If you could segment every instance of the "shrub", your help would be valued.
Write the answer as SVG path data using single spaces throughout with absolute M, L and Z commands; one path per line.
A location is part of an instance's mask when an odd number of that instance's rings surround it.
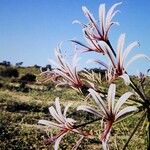
M 21 83 L 22 82 L 27 82 L 25 83 L 30 82 L 35 82 L 36 80 L 36 76 L 32 74 L 28 73 L 26 74 L 20 78 Z
M 18 77 L 19 75 L 19 73 L 17 69 L 9 67 L 10 68 L 5 68 L 4 70 L 0 71 L 0 76 L 5 77 Z

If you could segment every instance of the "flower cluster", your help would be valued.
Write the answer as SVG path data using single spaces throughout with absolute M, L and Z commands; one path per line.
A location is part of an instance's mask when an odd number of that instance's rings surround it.
M 148 120 L 150 121 L 149 112 L 150 114 L 150 101 L 146 96 L 143 87 L 142 91 L 136 85 L 128 75 L 127 70 L 131 63 L 140 58 L 150 59 L 146 55 L 142 54 L 137 54 L 128 61 L 127 62 L 127 58 L 130 52 L 135 48 L 139 46 L 139 43 L 136 41 L 129 44 L 125 49 L 125 35 L 124 33 L 119 36 L 116 48 L 115 50 L 112 46 L 108 34 L 110 29 L 112 25 L 117 25 L 120 23 L 112 21 L 114 17 L 119 11 L 115 8 L 122 3 L 116 3 L 106 12 L 105 4 L 101 4 L 99 8 L 99 20 L 97 21 L 87 8 L 83 5 L 82 9 L 85 15 L 88 20 L 88 24 L 84 24 L 77 20 L 74 21 L 74 23 L 78 23 L 82 26 L 85 40 L 86 40 L 87 44 L 84 44 L 76 40 L 70 40 L 79 46 L 82 52 L 95 52 L 99 55 L 102 54 L 102 56 L 108 59 L 108 62 L 106 63 L 100 60 L 93 60 L 102 66 L 106 69 L 106 83 L 109 83 L 108 93 L 103 92 L 97 89 L 97 84 L 101 84 L 100 76 L 96 79 L 95 75 L 86 71 L 83 73 L 79 73 L 77 70 L 77 64 L 79 60 L 76 53 L 72 59 L 72 63 L 68 63 L 63 55 L 59 46 L 55 50 L 56 62 L 50 60 L 56 67 L 53 71 L 49 72 L 45 72 L 45 74 L 51 75 L 52 79 L 56 81 L 58 85 L 68 85 L 74 89 L 81 91 L 85 88 L 88 92 L 85 98 L 87 101 L 87 98 L 92 97 L 97 105 L 95 106 L 80 105 L 77 107 L 77 111 L 82 110 L 93 114 L 99 118 L 97 119 L 103 121 L 102 129 L 102 133 L 99 139 L 101 142 L 104 150 L 108 150 L 109 148 L 108 143 L 112 128 L 115 122 L 122 119 L 125 116 L 138 110 L 137 105 L 124 105 L 129 98 L 134 94 L 139 96 L 137 100 L 132 100 L 137 103 L 133 104 L 140 104 L 140 111 L 144 110 L 144 117 L 146 111 Z M 60 140 L 69 132 L 78 133 L 81 137 L 74 148 L 76 149 L 81 142 L 84 137 L 90 137 L 89 136 L 77 128 L 85 126 L 94 122 L 95 121 L 91 121 L 86 123 L 75 125 L 76 121 L 73 119 L 66 116 L 67 111 L 69 107 L 68 104 L 65 108 L 63 113 L 62 113 L 59 101 L 59 98 L 56 98 L 55 103 L 55 109 L 52 105 L 49 109 L 51 115 L 58 123 L 50 121 L 44 120 L 40 120 L 39 124 L 45 125 L 51 128 L 56 128 L 61 131 L 56 135 L 51 137 L 46 141 L 50 143 L 55 142 L 54 150 L 57 150 L 59 146 Z M 125 82 L 124 86 L 128 85 L 132 88 L 133 92 L 127 92 L 122 95 L 123 96 L 119 95 L 119 99 L 115 98 L 116 92 L 116 85 L 111 83 L 115 80 L 119 78 L 117 77 L 122 77 Z M 145 84 L 146 76 L 141 73 L 139 78 L 142 86 L 146 85 Z M 130 138 L 129 136 L 129 142 L 133 135 L 132 133 Z M 86 86 L 85 82 L 89 84 L 89 86 Z M 137 128 L 140 123 L 139 121 L 136 128 Z M 128 140 L 126 145 L 125 143 L 125 149 L 127 146 Z M 51 78 L 46 78 L 47 80 Z M 84 79 L 82 78 L 84 75 Z M 149 127 L 150 130 L 150 124 Z
M 123 51 L 124 46 L 125 42 L 125 34 L 121 34 L 118 40 L 116 51 L 113 49 L 109 41 L 108 37 L 108 33 L 112 25 L 117 24 L 117 25 L 120 23 L 111 21 L 118 11 L 119 10 L 115 10 L 116 7 L 122 3 L 115 3 L 108 11 L 106 15 L 105 8 L 105 4 L 101 4 L 99 8 L 99 10 L 100 26 L 98 26 L 96 21 L 92 14 L 90 12 L 86 7 L 82 7 L 83 11 L 85 15 L 88 19 L 89 21 L 88 25 L 82 23 L 76 20 L 75 22 L 81 24 L 83 28 L 84 33 L 84 37 L 87 41 L 87 45 L 75 40 L 71 41 L 83 47 L 82 50 L 84 49 L 84 52 L 90 51 L 94 51 L 98 53 L 102 53 L 104 55 L 108 58 L 108 64 L 105 63 L 100 60 L 96 60 L 94 61 L 98 63 L 107 69 L 107 76 L 109 83 L 110 83 L 117 78 L 125 74 L 127 69 L 132 62 L 142 57 L 145 58 L 149 59 L 146 55 L 142 54 L 138 54 L 131 58 L 131 60 L 127 62 L 127 60 L 126 60 L 128 55 L 132 49 L 139 46 L 139 43 L 136 41 L 132 43 Z

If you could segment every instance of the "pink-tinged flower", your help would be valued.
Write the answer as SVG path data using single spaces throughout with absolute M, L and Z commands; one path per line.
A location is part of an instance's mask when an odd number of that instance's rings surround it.
M 101 41 L 99 42 L 101 47 L 105 53 L 108 58 L 109 62 L 110 62 L 110 66 L 103 63 L 104 62 L 98 61 L 97 62 L 105 67 L 107 67 L 106 68 L 108 72 L 108 78 L 110 82 L 114 80 L 118 77 L 121 76 L 126 73 L 127 68 L 129 67 L 131 63 L 132 63 L 136 60 L 140 58 L 144 58 L 149 60 L 149 59 L 146 55 L 142 54 L 137 54 L 134 56 L 127 62 L 127 57 L 131 50 L 136 47 L 139 46 L 138 42 L 136 42 L 136 41 L 127 46 L 127 48 L 125 48 L 124 52 L 123 52 L 125 40 L 125 34 L 121 34 L 118 40 L 116 51 L 116 55 L 115 57 L 111 49 L 106 42 Z
M 122 3 L 116 3 L 109 9 L 107 13 L 106 12 L 105 8 L 105 4 L 101 4 L 99 7 L 99 19 L 100 25 L 98 25 L 97 21 L 95 19 L 88 9 L 84 6 L 83 5 L 82 9 L 89 22 L 87 25 L 82 23 L 79 21 L 76 20 L 72 23 L 78 23 L 82 26 L 84 34 L 85 40 L 87 41 L 87 45 L 83 44 L 82 43 L 75 40 L 71 40 L 74 42 L 80 45 L 86 49 L 83 51 L 94 51 L 105 54 L 104 53 L 104 52 L 101 48 L 98 42 L 99 41 L 104 41 L 108 42 L 108 33 L 112 25 L 116 24 L 116 25 L 120 24 L 117 22 L 113 22 L 112 20 L 114 16 L 115 16 L 118 11 L 119 10 L 115 10 L 116 7 Z
M 56 67 L 57 68 L 52 71 L 54 72 L 58 75 L 62 77 L 62 79 L 58 80 L 58 85 L 65 85 L 65 84 L 69 85 L 74 88 L 80 89 L 83 85 L 83 84 L 78 74 L 77 69 L 77 63 L 79 60 L 79 59 L 76 54 L 74 56 L 72 60 L 72 63 L 70 64 L 66 61 L 61 52 L 59 47 L 57 47 L 55 51 L 56 61 L 56 62 L 51 61 Z
M 55 101 L 55 109 L 53 106 L 49 107 L 49 111 L 51 115 L 57 122 L 57 123 L 51 121 L 43 120 L 39 120 L 39 122 L 38 123 L 46 126 L 50 128 L 56 128 L 60 130 L 60 131 L 57 135 L 50 137 L 47 141 L 47 143 L 51 143 L 55 142 L 54 149 L 57 150 L 59 146 L 59 144 L 61 140 L 67 133 L 71 131 L 79 134 L 81 133 L 76 129 L 74 129 L 74 123 L 76 122 L 75 120 L 71 118 L 67 118 L 66 115 L 67 111 L 70 106 L 69 104 L 65 107 L 63 113 L 62 112 L 61 107 L 59 102 L 59 98 L 56 98 Z
M 127 92 L 120 97 L 119 100 L 116 101 L 115 98 L 116 86 L 115 84 L 111 84 L 109 87 L 108 91 L 108 95 L 106 100 L 103 100 L 99 94 L 95 91 L 93 89 L 89 89 L 90 94 L 95 101 L 98 106 L 99 110 L 96 109 L 92 107 L 88 106 L 80 106 L 76 109 L 79 110 L 81 110 L 89 112 L 103 119 L 104 121 L 104 130 L 101 136 L 101 140 L 104 148 L 105 146 L 106 148 L 106 144 L 108 140 L 112 127 L 113 123 L 118 120 L 125 115 L 129 113 L 137 110 L 138 109 L 134 106 L 130 106 L 126 107 L 121 110 L 120 110 L 122 106 L 126 101 L 132 94 L 131 92 Z

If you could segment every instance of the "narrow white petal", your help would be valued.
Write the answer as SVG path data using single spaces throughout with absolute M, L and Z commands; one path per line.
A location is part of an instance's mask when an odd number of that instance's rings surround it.
M 128 67 L 128 66 L 136 60 L 140 58 L 142 58 L 146 59 L 150 61 L 150 58 L 147 56 L 143 54 L 138 54 L 133 57 L 132 58 L 126 65 L 125 67 L 125 71 Z
M 75 82 L 76 81 L 76 74 L 77 74 L 76 67 L 77 64 L 75 64 L 75 62 L 72 63 L 72 64 L 69 64 L 69 62 L 66 67 L 67 67 L 66 70 L 68 70 L 69 76 L 74 79 Z M 73 60 L 74 61 L 74 60 Z
M 88 17 L 88 16 L 90 13 L 86 6 L 82 6 L 82 10 L 86 17 Z
M 116 13 L 115 8 L 119 5 L 123 3 L 121 2 L 115 4 L 108 10 L 107 17 L 106 17 L 108 21 L 109 19 L 107 18 L 110 18 L 110 22 L 112 19 L 112 14 L 114 18 L 114 15 L 113 15 L 115 11 L 115 15 Z M 117 11 L 118 13 L 118 10 Z
M 131 92 L 127 92 L 121 96 L 117 102 L 115 106 L 114 112 L 115 111 L 114 113 L 117 113 L 122 105 L 123 105 L 130 96 L 134 94 Z
M 78 108 L 77 106 L 77 111 L 81 110 L 86 111 L 95 115 L 99 117 L 101 117 L 105 116 L 105 114 L 96 110 L 96 109 L 89 106 L 79 106 Z
M 44 120 L 39 120 L 38 124 L 40 124 L 50 127 L 63 128 L 63 125 L 55 123 L 50 121 Z
M 95 19 L 88 9 L 84 6 L 82 6 L 82 10 L 87 18 L 91 23 L 96 23 L 96 20 Z
M 108 26 L 107 24 L 106 32 L 106 36 L 107 36 L 110 28 L 114 25 L 120 26 L 118 25 L 120 25 L 119 22 L 111 22 Z
M 49 107 L 50 114 L 60 123 L 64 123 L 64 118 L 63 118 L 57 114 L 57 113 L 53 106 Z
M 97 49 L 98 47 L 97 42 L 94 40 L 93 39 L 89 33 L 90 32 L 86 32 L 88 34 L 89 38 L 88 39 L 85 35 L 84 38 L 85 40 L 89 46 L 90 49 L 93 50 Z M 85 32 L 84 30 L 82 31 Z
M 116 10 L 115 12 L 115 8 L 119 5 L 121 4 L 121 2 L 119 3 L 114 4 L 110 9 L 109 9 L 106 17 L 106 21 L 107 29 L 109 29 L 109 27 L 111 24 L 111 22 L 113 18 L 116 14 L 117 13 L 120 11 Z
M 101 34 L 104 35 L 105 33 L 105 22 L 106 24 L 105 19 L 105 4 L 101 4 L 99 7 L 99 18 L 100 22 Z
M 59 144 L 61 140 L 63 137 L 64 136 L 68 133 L 66 133 L 62 134 L 59 138 L 56 139 L 54 147 L 54 150 L 58 150 L 59 146 Z
M 75 120 L 71 118 L 67 118 L 66 120 L 65 127 L 69 129 L 73 129 L 74 124 L 76 121 Z
M 107 141 L 104 141 L 103 139 L 102 144 L 103 150 L 109 150 L 107 146 Z
M 75 120 L 71 118 L 67 118 L 66 121 L 71 124 L 77 122 Z
M 80 42 L 75 40 L 70 40 L 73 42 L 78 45 L 82 46 L 83 48 L 82 47 L 82 52 L 86 52 L 92 50 L 91 47 L 88 46 Z M 84 37 L 85 39 L 85 36 Z
M 138 107 L 132 106 L 128 106 L 130 107 L 127 107 L 122 110 L 117 114 L 115 119 L 117 120 L 118 118 L 126 114 L 131 112 L 139 110 L 136 108 Z
M 69 108 L 72 104 L 73 103 L 69 103 L 69 105 L 68 103 L 64 110 L 64 114 L 63 112 L 64 117 L 66 117 L 66 114 Z
M 128 55 L 132 49 L 139 46 L 139 43 L 136 41 L 132 43 L 124 50 L 122 62 L 123 63 L 122 66 L 126 60 L 126 59 Z
M 88 90 L 95 101 L 99 107 L 103 112 L 105 115 L 106 117 L 108 115 L 108 111 L 106 106 L 104 102 L 97 92 L 92 89 L 90 89 Z
M 108 91 L 108 95 L 107 99 L 108 103 L 108 107 L 109 111 L 113 111 L 114 107 L 115 99 L 116 85 L 115 84 L 111 84 L 109 87 Z
M 110 17 L 108 21 L 108 23 L 112 24 L 113 23 L 112 20 L 115 15 L 119 12 L 121 11 L 117 10 L 115 12 L 114 10 Z
M 125 39 L 125 34 L 121 34 L 118 40 L 117 49 L 117 61 L 119 69 L 121 68 L 122 60 L 122 53 L 124 45 Z
M 128 85 L 131 83 L 130 77 L 126 74 L 122 74 L 124 75 L 118 76 L 121 77 L 124 81 L 127 86 Z
M 81 25 L 82 28 L 85 28 L 87 26 L 81 22 L 77 20 L 75 20 L 71 23 L 73 24 L 77 24 L 76 23 L 80 25 Z
M 101 48 L 108 57 L 108 60 L 110 60 L 114 68 L 115 67 L 116 67 L 115 59 L 114 55 L 112 51 L 106 42 L 102 41 L 100 41 L 98 42 Z
M 62 119 L 64 122 L 65 120 L 61 110 L 59 99 L 59 98 L 58 96 L 55 100 L 55 107 L 58 114 Z
M 80 59 L 80 56 L 79 58 L 77 53 L 75 53 L 72 60 L 72 68 L 75 68 L 77 65 Z

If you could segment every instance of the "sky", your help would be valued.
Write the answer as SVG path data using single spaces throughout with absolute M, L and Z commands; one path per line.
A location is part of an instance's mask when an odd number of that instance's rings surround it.
M 74 38 L 80 41 L 84 42 L 84 40 L 81 28 L 78 24 L 71 24 L 75 20 L 79 20 L 84 23 L 87 23 L 87 20 L 84 15 L 82 11 L 82 6 L 86 6 L 92 13 L 97 20 L 98 18 L 98 12 L 99 4 L 105 3 L 107 11 L 114 3 L 120 2 L 120 0 L 0 0 L 0 61 L 6 60 L 14 64 L 18 62 L 23 62 L 23 66 L 31 66 L 36 64 L 44 66 L 49 64 L 49 59 L 54 59 L 54 50 L 60 42 L 64 42 L 62 50 L 65 51 L 69 58 L 71 58 L 73 51 L 73 47 L 69 40 Z M 113 26 L 109 34 L 111 43 L 115 49 L 116 47 L 118 38 L 121 33 L 126 33 L 126 46 L 132 42 L 139 41 L 141 47 L 134 49 L 129 57 L 129 59 L 134 55 L 138 53 L 143 53 L 150 57 L 150 50 L 149 45 L 150 41 L 150 8 L 150 0 L 122 0 L 122 5 L 118 6 L 120 12 L 115 16 L 114 20 L 119 22 L 121 24 L 118 26 Z M 135 73 L 138 71 L 144 72 L 150 68 L 150 64 L 147 60 L 140 60 L 131 65 L 128 72 Z M 96 54 L 90 53 L 82 54 L 79 65 L 81 67 L 92 67 L 94 64 L 87 64 L 86 61 L 90 58 L 97 58 L 103 60 L 102 56 Z M 97 64 L 96 67 L 100 67 Z

